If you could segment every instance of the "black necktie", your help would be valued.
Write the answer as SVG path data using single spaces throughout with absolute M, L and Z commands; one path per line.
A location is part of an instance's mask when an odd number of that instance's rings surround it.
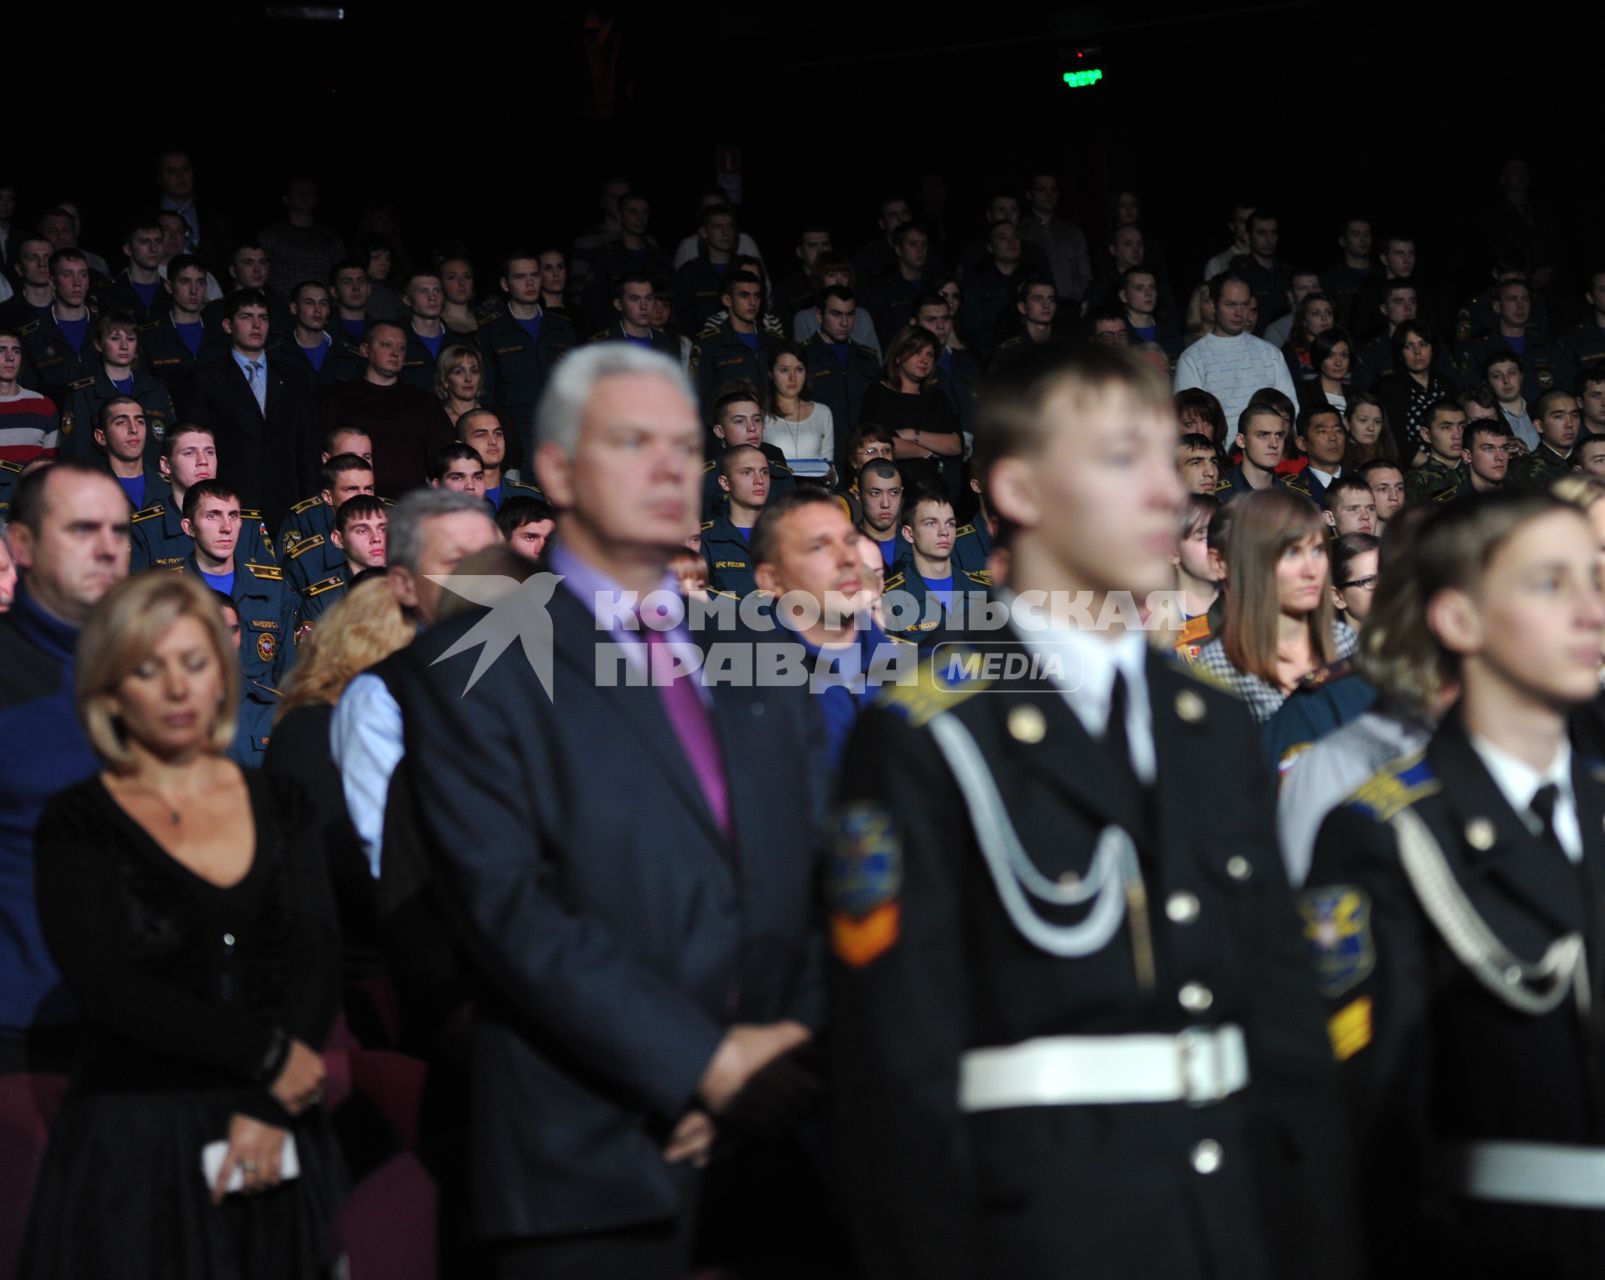
M 1128 732 L 1127 717 L 1129 690 L 1123 673 L 1117 670 L 1111 690 L 1108 716 L 1102 741 L 1110 774 L 1118 786 L 1121 811 L 1130 814 L 1135 825 L 1129 827 L 1130 833 L 1140 846 L 1144 843 L 1147 811 L 1147 791 L 1134 768 Z
M 1571 861 L 1555 830 L 1554 823 L 1554 812 L 1560 795 L 1558 784 L 1548 783 L 1539 787 L 1530 802 L 1529 810 L 1541 823 L 1540 837 L 1543 843 L 1564 859 Z

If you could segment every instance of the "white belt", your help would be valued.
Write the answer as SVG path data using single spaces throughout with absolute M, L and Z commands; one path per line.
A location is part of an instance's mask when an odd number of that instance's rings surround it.
M 1176 1035 L 1132 1035 L 1043 1037 L 1007 1047 L 970 1050 L 961 1059 L 959 1105 L 966 1112 L 1029 1106 L 1185 1102 L 1194 1105 L 1216 1102 L 1245 1087 L 1249 1079 L 1246 1043 L 1240 1027 L 1230 1024 L 1212 1029 L 1191 1029 Z
M 1605 1149 L 1566 1144 L 1496 1140 L 1474 1142 L 1451 1148 L 1448 1153 L 1451 1185 L 1462 1194 L 1474 1199 L 1569 1208 L 1605 1209 Z

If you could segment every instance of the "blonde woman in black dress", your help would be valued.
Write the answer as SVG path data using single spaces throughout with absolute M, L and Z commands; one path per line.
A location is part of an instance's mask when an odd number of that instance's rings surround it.
M 38 908 L 46 941 L 82 1017 L 82 1045 L 69 1098 L 53 1130 L 30 1221 L 22 1275 L 53 1280 L 268 1280 L 317 1276 L 329 1265 L 325 1231 L 337 1200 L 338 1164 L 322 1114 L 323 1044 L 338 1003 L 340 956 L 327 883 L 298 793 L 227 760 L 239 695 L 238 666 L 209 591 L 186 575 L 152 573 L 131 578 L 106 595 L 82 631 L 76 663 L 77 711 L 104 769 L 51 798 L 37 830 Z M 219 1143 L 225 1154 L 209 1177 L 203 1173 L 203 1149 Z

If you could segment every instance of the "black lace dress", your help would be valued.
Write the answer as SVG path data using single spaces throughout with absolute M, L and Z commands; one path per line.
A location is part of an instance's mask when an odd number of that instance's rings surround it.
M 328 888 L 297 790 L 246 771 L 257 843 L 248 873 L 230 888 L 213 885 L 174 860 L 118 805 L 97 776 L 54 796 L 37 830 L 38 906 L 47 945 L 83 1015 L 83 1040 L 71 1093 L 54 1128 L 32 1209 L 21 1275 L 32 1280 L 294 1280 L 326 1272 L 328 1225 L 342 1189 L 339 1159 L 320 1107 L 293 1121 L 268 1093 L 294 1037 L 321 1048 L 339 1001 L 340 951 Z M 202 1147 L 226 1137 L 234 1113 L 244 1113 L 292 1131 L 302 1174 L 263 1194 L 228 1196 L 215 1208 L 201 1170 Z

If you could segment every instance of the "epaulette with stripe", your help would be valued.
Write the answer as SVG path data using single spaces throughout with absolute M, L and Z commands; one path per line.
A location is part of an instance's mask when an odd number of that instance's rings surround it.
M 323 504 L 323 500 L 321 496 L 304 499 L 290 507 L 291 514 L 301 514 Z M 242 515 L 247 514 L 242 511 Z
M 989 570 L 982 570 L 974 571 L 964 571 L 966 577 L 973 583 L 983 586 L 989 587 L 993 585 Z
M 70 392 L 75 392 L 93 387 L 95 379 L 92 376 L 71 381 L 67 385 L 66 389 Z
M 715 470 L 717 465 L 715 461 L 709 460 L 704 463 L 703 474 L 706 474 Z
M 252 562 L 248 562 L 243 567 L 254 577 L 260 580 L 282 581 L 282 570 L 277 566 L 262 565 Z
M 298 540 L 293 547 L 286 547 L 286 553 L 290 559 L 297 559 L 305 552 L 323 545 L 326 539 L 320 534 L 312 534 Z
M 966 536 L 974 535 L 975 531 L 975 525 L 971 523 L 958 528 L 955 532 L 955 539 Z
M 338 573 L 327 578 L 311 584 L 301 593 L 307 597 L 314 597 L 345 585 L 345 578 Z
M 905 574 L 900 571 L 883 581 L 883 591 L 889 591 L 901 588 L 905 582 Z
M 1346 804 L 1378 822 L 1388 821 L 1423 797 L 1434 794 L 1441 789 L 1441 782 L 1435 777 L 1422 749 L 1387 764 L 1351 795 Z
M 149 506 L 136 511 L 130 517 L 131 523 L 137 523 L 151 519 L 158 518 L 165 514 L 165 502 L 158 502 Z
M 984 676 L 968 674 L 981 666 L 968 660 L 972 656 L 979 661 L 984 655 L 967 651 L 961 647 L 943 645 L 939 663 L 935 655 L 919 663 L 914 680 L 908 683 L 892 683 L 881 686 L 878 704 L 904 717 L 913 727 L 923 727 L 937 716 L 991 686 L 995 681 Z
M 1299 680 L 1297 688 L 1304 691 L 1313 691 L 1357 673 L 1355 662 L 1351 656 L 1317 668 L 1307 673 Z
M 0 470 L 5 470 L 20 475 L 24 468 L 23 464 L 8 460 L 0 460 Z
M 707 521 L 702 523 L 701 528 L 701 532 L 705 532 L 712 528 L 715 522 L 713 521 Z

